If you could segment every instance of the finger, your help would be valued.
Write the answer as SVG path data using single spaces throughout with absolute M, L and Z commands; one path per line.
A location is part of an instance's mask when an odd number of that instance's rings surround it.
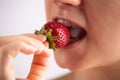
M 7 46 L 5 49 L 5 53 L 7 53 L 11 55 L 12 57 L 16 57 L 19 51 L 20 52 L 21 52 L 25 54 L 31 54 L 35 53 L 36 50 L 37 52 L 37 48 L 24 42 L 20 41 L 21 42 L 14 42 L 8 45 Z M 39 47 L 39 49 L 40 49 L 40 48 Z M 6 49 L 7 49 L 7 50 L 6 51 Z M 42 50 L 42 49 L 41 48 L 41 50 Z
M 26 34 L 16 35 L 10 36 L 0 37 L 0 46 L 7 44 L 7 43 L 15 41 L 20 40 L 27 42 L 31 41 L 29 40 L 31 39 L 35 39 L 42 42 L 45 42 L 47 38 L 46 36 L 42 35 L 31 34 L 29 33 L 30 34 Z
M 41 53 L 37 55 L 34 55 L 34 56 L 31 68 L 29 75 L 28 75 L 27 79 L 32 80 L 45 80 L 45 77 L 49 64 L 50 59 L 49 61 L 50 53 L 50 52 L 46 50 L 47 51 L 44 51 Z
M 13 57 L 6 53 L 3 53 L 3 49 L 1 47 L 0 50 L 1 48 L 0 53 L 0 58 L 1 56 L 0 61 L 0 65 L 1 63 L 0 68 L 0 80 L 14 80 L 15 78 L 14 71 L 12 63 Z
M 42 42 L 45 42 L 47 39 L 47 37 L 43 35 L 39 35 L 28 33 L 30 34 L 22 34 L 22 35 L 32 38 L 39 40 Z
M 5 42 L 2 42 L 7 44 L 12 42 L 12 43 L 15 43 L 16 46 L 17 46 L 17 47 L 14 48 L 18 48 L 18 46 L 21 46 L 21 50 L 22 50 L 22 52 L 24 52 L 24 53 L 30 53 L 31 52 L 31 50 L 34 51 L 34 50 L 32 50 L 34 47 L 37 48 L 39 50 L 43 49 L 46 46 L 43 44 L 46 41 L 46 37 L 42 35 L 39 35 L 39 36 L 35 34 L 23 34 L 23 35 L 18 35 L 18 36 L 9 36 L 9 37 L 4 37 L 2 41 L 5 41 Z M 24 49 L 24 46 L 26 46 L 26 48 Z M 7 40 L 6 42 L 5 40 Z M 27 44 L 29 44 L 27 45 Z M 28 47 L 30 47 L 28 48 Z M 29 49 L 30 48 L 30 50 Z M 27 51 L 29 51 L 27 52 Z M 5 38 L 5 39 L 4 39 Z M 16 41 L 17 41 L 17 42 Z M 15 42 L 16 42 L 16 43 Z M 23 43 L 24 42 L 24 43 Z M 14 49 L 15 50 L 15 49 Z M 17 50 L 16 50 L 17 51 Z M 32 53 L 33 53 L 33 52 Z
M 2 50 L 0 50 L 1 51 L 2 51 L 0 54 L 2 54 L 2 58 L 0 58 L 0 62 L 2 62 L 2 65 L 0 71 L 2 72 L 3 78 L 2 80 L 11 80 L 15 79 L 14 75 L 14 71 L 12 67 L 10 66 L 12 66 L 12 62 L 13 58 L 15 58 L 17 56 L 18 52 L 21 52 L 25 54 L 30 54 L 39 53 L 37 52 L 41 53 L 45 47 L 43 43 L 37 39 L 25 37 L 17 36 L 19 37 L 15 36 L 10 36 L 12 37 L 6 37 L 8 38 L 7 40 L 9 41 L 5 41 L 6 44 L 1 46 L 0 49 L 2 46 Z M 3 79 L 7 77 L 10 79 Z
M 17 78 L 15 79 L 18 80 L 27 80 L 29 79 Z
M 40 40 L 28 37 L 22 36 L 20 36 L 20 40 L 27 43 L 28 44 L 35 47 L 39 50 L 44 49 L 44 47 L 49 47 L 48 46 L 49 45 L 46 41 L 42 42 Z M 37 36 L 37 35 L 36 34 L 36 36 Z M 45 37 L 45 39 L 46 39 L 46 38 Z M 44 43 L 45 43 L 45 44 L 44 45 Z M 45 46 L 45 45 L 46 45 L 46 46 Z
M 46 40 L 43 44 L 48 48 L 49 48 L 49 42 L 47 41 Z
M 26 42 L 26 43 L 24 43 L 25 47 L 21 47 L 22 52 L 26 53 L 26 51 L 25 50 L 29 51 L 29 47 L 33 47 L 33 48 L 36 48 L 36 51 L 42 52 L 47 47 L 42 42 L 40 42 L 41 41 L 35 40 L 35 39 L 31 39 L 31 40 Z M 27 48 L 28 45 L 28 49 L 25 49 L 25 47 Z M 33 51 L 34 51 L 34 50 Z M 34 53 L 34 52 L 33 53 Z
M 34 54 L 34 53 L 38 54 L 39 51 L 39 53 L 42 52 L 43 47 L 41 50 L 39 46 L 39 50 L 38 51 L 36 47 L 35 49 L 35 47 L 28 44 L 24 42 L 14 42 L 12 43 L 7 44 L 9 45 L 2 46 L 2 52 L 0 53 L 2 57 L 2 59 L 0 59 L 0 62 L 2 62 L 1 70 L 3 71 L 1 71 L 3 78 L 2 76 L 3 79 L 1 80 L 11 80 L 15 79 L 14 70 L 11 66 L 12 66 L 12 62 L 13 58 L 15 58 L 17 56 L 18 52 L 22 52 L 26 54 L 32 54 L 30 53 Z M 6 78 L 8 79 L 5 79 Z

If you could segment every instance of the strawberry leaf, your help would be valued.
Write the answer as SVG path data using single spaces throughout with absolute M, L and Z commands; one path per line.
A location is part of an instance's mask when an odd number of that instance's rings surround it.
M 39 35 L 40 34 L 47 36 L 47 39 L 49 43 L 49 48 L 52 48 L 55 52 L 56 48 L 55 46 L 57 45 L 53 42 L 58 39 L 58 36 L 52 36 L 52 29 L 50 29 L 46 30 L 45 27 L 41 27 L 43 28 L 39 31 L 40 30 L 35 30 L 35 34 Z

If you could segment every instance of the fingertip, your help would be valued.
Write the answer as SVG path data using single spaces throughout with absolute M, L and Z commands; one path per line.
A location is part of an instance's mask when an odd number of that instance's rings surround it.
M 47 48 L 43 50 L 38 50 L 34 53 L 37 54 L 35 55 L 40 54 L 46 57 L 50 57 L 52 55 L 53 51 L 51 49 L 47 49 Z
M 40 35 L 29 33 L 27 34 L 23 34 L 21 35 L 25 36 L 39 40 L 42 42 L 45 42 L 47 39 L 47 37 L 43 35 L 39 34 Z
M 47 39 L 47 37 L 43 35 L 38 35 L 39 39 L 43 42 L 45 42 Z
M 49 48 L 49 42 L 47 41 L 46 40 L 43 44 L 48 48 Z

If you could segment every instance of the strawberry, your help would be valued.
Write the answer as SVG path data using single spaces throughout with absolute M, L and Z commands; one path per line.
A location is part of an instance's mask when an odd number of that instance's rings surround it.
M 48 46 L 54 50 L 56 50 L 56 48 L 59 48 L 64 47 L 68 44 L 70 37 L 70 31 L 64 24 L 57 22 L 49 22 L 45 24 L 43 28 L 42 26 L 42 29 L 40 31 L 36 30 L 35 34 L 41 34 L 47 36 L 47 40 L 48 40 L 50 46 Z

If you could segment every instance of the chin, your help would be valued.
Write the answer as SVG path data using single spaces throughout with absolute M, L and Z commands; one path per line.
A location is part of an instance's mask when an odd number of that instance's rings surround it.
M 92 53 L 84 52 L 86 50 L 81 51 L 78 49 L 77 48 L 75 49 L 71 48 L 73 49 L 68 49 L 68 50 L 64 48 L 65 49 L 57 49 L 55 52 L 55 59 L 58 65 L 63 68 L 68 69 L 73 72 L 77 72 L 87 70 L 91 68 L 92 68 L 98 67 L 98 63 L 100 63 L 94 58 L 93 57 L 91 54 Z
M 68 61 L 69 62 L 65 61 L 64 62 L 60 60 L 58 60 L 56 59 L 57 64 L 61 67 L 65 69 L 67 69 L 73 72 L 79 72 L 87 70 L 95 67 L 95 65 L 88 65 L 90 64 L 87 65 L 81 62 L 77 63 L 72 63 Z
M 73 72 L 76 72 L 86 70 L 92 67 L 93 66 L 89 64 L 85 64 L 87 63 L 84 61 L 84 56 L 79 56 L 76 54 L 67 53 L 61 52 L 63 53 L 57 53 L 56 51 L 55 55 L 55 59 L 58 65 L 63 68 L 68 69 Z M 74 55 L 74 56 L 73 57 L 73 55 Z

